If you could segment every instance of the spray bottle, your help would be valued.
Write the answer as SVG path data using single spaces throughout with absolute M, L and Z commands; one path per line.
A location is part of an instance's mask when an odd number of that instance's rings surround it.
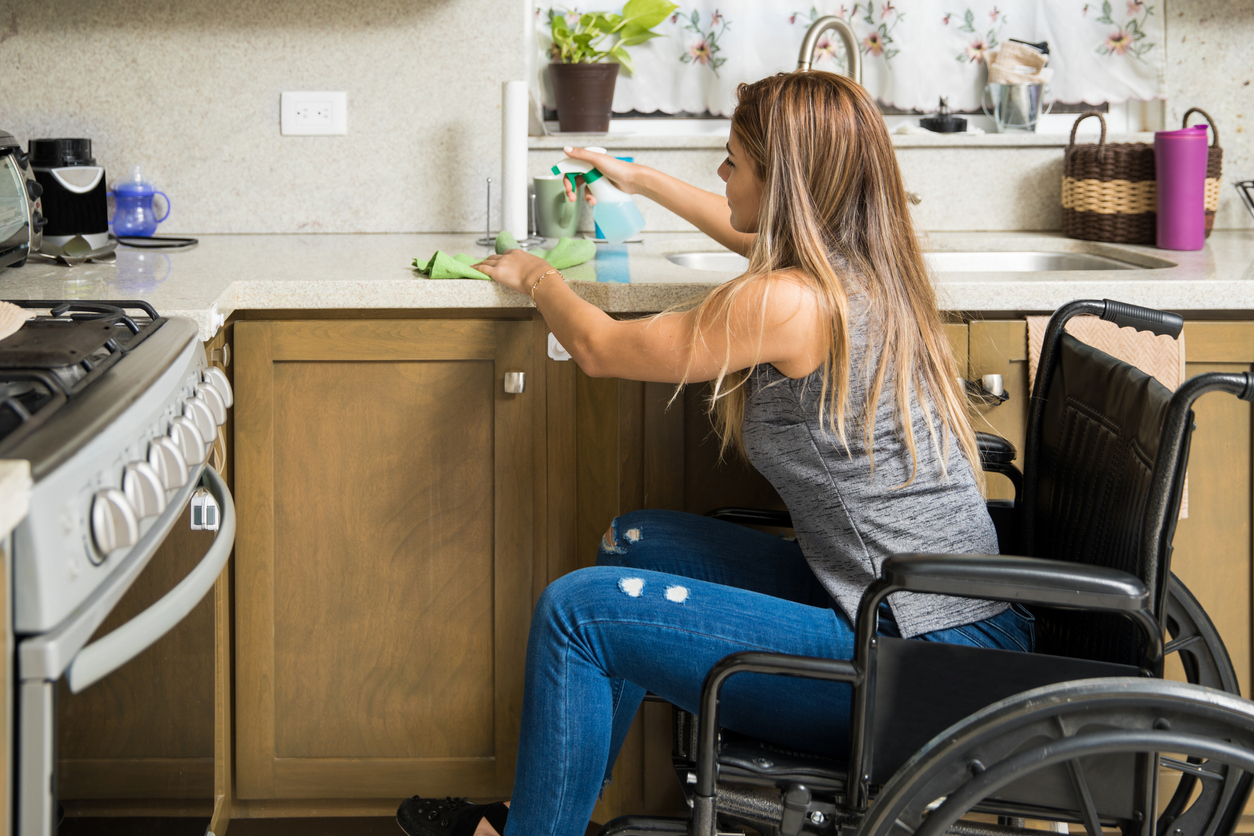
M 574 187 L 576 174 L 583 174 L 585 182 L 597 200 L 594 210 L 594 219 L 609 243 L 620 243 L 640 232 L 644 226 L 644 219 L 630 196 L 615 187 L 589 162 L 566 157 L 551 169 L 553 174 L 567 176 Z M 590 147 L 585 150 L 606 154 L 605 149 Z

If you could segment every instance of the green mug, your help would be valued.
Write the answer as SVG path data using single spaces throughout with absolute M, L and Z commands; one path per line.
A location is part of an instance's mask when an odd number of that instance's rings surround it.
M 540 236 L 547 238 L 573 237 L 577 230 L 580 202 L 582 198 L 583 186 L 581 185 L 575 201 L 569 201 L 566 196 L 563 178 L 558 176 L 541 176 L 534 179 L 536 226 Z

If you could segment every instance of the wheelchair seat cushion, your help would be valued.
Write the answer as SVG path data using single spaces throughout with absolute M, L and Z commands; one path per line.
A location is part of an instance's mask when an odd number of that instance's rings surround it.
M 845 761 L 791 749 L 740 735 L 725 729 L 718 757 L 719 773 L 721 779 L 785 787 L 798 782 L 814 789 L 842 794 L 845 785 L 846 771 Z

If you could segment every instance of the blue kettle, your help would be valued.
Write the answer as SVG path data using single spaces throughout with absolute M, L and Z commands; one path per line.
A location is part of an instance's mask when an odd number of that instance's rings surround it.
M 153 237 L 159 223 L 163 222 L 169 215 L 171 204 L 168 196 L 143 180 L 139 166 L 132 166 L 127 179 L 116 183 L 114 189 L 110 194 L 114 198 L 116 209 L 110 224 L 114 235 L 118 237 L 132 236 L 139 237 Z M 154 198 L 159 195 L 165 202 L 165 213 L 157 217 L 154 207 Z

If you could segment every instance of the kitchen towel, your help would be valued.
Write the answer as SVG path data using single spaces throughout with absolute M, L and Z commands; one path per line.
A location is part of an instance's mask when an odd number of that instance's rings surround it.
M 482 257 L 461 254 L 452 255 L 438 249 L 428 260 L 414 259 L 413 268 L 433 279 L 467 279 L 490 280 L 490 278 L 471 266 L 482 261 Z M 596 254 L 596 245 L 588 239 L 561 238 L 552 249 L 534 249 L 528 251 L 545 260 L 553 267 L 560 270 L 591 260 Z M 502 231 L 496 239 L 495 250 L 498 254 L 519 248 L 516 238 L 507 231 Z
M 511 233 L 517 238 L 526 238 L 528 234 L 528 185 L 530 180 L 527 169 L 528 143 L 528 119 L 529 89 L 526 81 L 509 81 L 502 84 L 502 229 Z
M 1083 342 L 1118 359 L 1134 366 L 1153 377 L 1169 390 L 1173 391 L 1185 380 L 1185 345 L 1183 332 L 1176 340 L 1166 336 L 1137 331 L 1132 328 L 1123 328 L 1094 316 L 1077 316 L 1067 323 L 1065 331 Z M 1027 316 L 1028 332 L 1029 387 L 1034 385 L 1045 333 L 1050 317 L 1046 316 Z M 1179 518 L 1184 520 L 1188 515 L 1188 491 L 1186 478 Z

